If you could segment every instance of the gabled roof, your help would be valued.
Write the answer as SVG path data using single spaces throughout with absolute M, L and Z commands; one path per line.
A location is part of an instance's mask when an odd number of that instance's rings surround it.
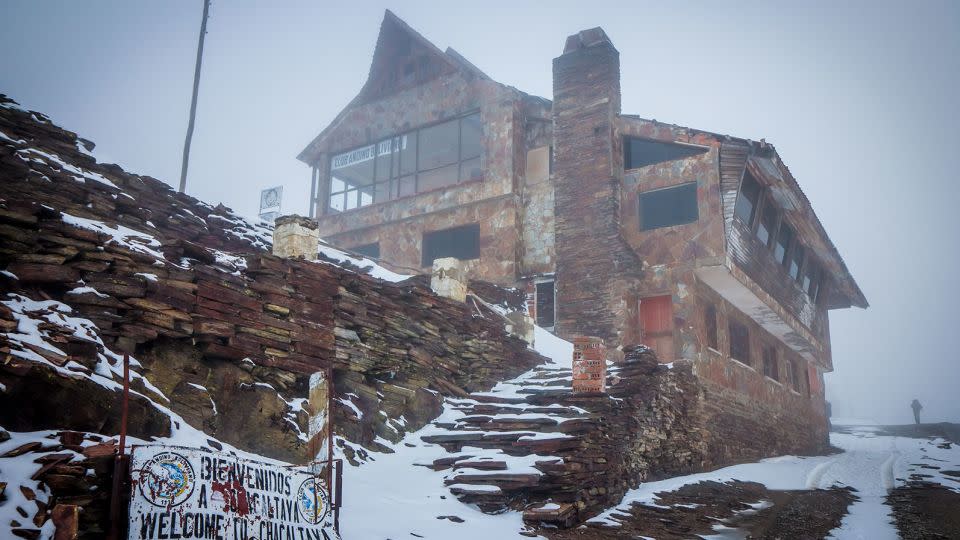
M 397 92 L 414 87 L 443 75 L 460 72 L 474 79 L 490 79 L 486 74 L 453 49 L 441 50 L 388 9 L 383 18 L 368 77 L 358 94 L 318 136 L 298 155 L 298 159 L 309 164 L 315 160 L 319 145 L 329 132 L 338 125 L 352 108 L 372 102 Z

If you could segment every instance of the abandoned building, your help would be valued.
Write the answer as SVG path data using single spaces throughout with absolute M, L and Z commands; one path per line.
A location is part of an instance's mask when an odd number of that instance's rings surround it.
M 496 82 L 452 49 L 440 50 L 388 10 L 383 20 L 368 79 L 356 97 L 298 156 L 312 168 L 312 214 L 327 241 L 407 271 L 427 272 L 436 257 L 463 259 L 471 276 L 528 291 L 529 308 L 538 323 L 563 337 L 591 335 L 605 339 L 611 348 L 638 343 L 648 344 L 665 364 L 680 359 L 690 360 L 721 416 L 747 417 L 768 426 L 786 418 L 792 426 L 784 437 L 826 441 L 823 374 L 832 370 L 828 312 L 836 308 L 867 307 L 866 300 L 791 173 L 771 144 L 657 122 L 622 113 L 619 53 L 601 27 L 568 36 L 561 55 L 553 60 L 553 101 Z M 716 419 L 721 433 L 731 419 Z

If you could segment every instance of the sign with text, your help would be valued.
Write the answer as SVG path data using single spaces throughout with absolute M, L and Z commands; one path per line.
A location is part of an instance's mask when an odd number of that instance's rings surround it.
M 329 540 L 340 538 L 334 531 L 331 508 L 324 474 L 315 475 L 305 468 L 252 461 L 227 454 L 198 449 L 166 446 L 136 446 L 132 451 L 131 472 L 132 491 L 129 512 L 128 540 L 165 539 L 196 539 L 241 540 L 266 539 Z
M 601 339 L 594 337 L 576 337 L 572 340 L 574 345 L 572 366 L 573 378 L 573 393 L 600 393 L 605 392 L 606 372 L 606 349 Z

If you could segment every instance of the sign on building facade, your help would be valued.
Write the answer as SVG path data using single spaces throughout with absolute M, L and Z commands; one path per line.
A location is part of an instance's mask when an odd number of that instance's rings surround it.
M 128 540 L 167 539 L 180 538 L 236 540 L 263 539 L 331 540 L 339 538 L 334 529 L 334 516 L 330 502 L 326 471 L 313 472 L 306 468 L 254 461 L 227 454 L 199 449 L 167 446 L 138 446 L 133 449 L 131 467 L 131 493 Z
M 605 392 L 606 372 L 606 349 L 601 339 L 594 337 L 574 337 L 573 342 L 574 347 L 572 364 L 573 380 L 572 389 L 574 393 L 594 393 Z

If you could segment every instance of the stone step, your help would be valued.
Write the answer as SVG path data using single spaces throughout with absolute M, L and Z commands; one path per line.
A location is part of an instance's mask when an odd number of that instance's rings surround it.
M 577 512 L 576 505 L 571 503 L 558 503 L 549 502 L 539 505 L 530 507 L 524 510 L 523 515 L 524 522 L 536 524 L 549 524 L 564 528 L 571 527 L 577 520 Z
M 499 487 L 502 491 L 507 490 L 513 490 L 537 486 L 542 475 L 538 474 L 487 473 L 461 473 L 449 478 L 444 481 L 446 485 L 464 484 L 469 485 L 493 485 Z

